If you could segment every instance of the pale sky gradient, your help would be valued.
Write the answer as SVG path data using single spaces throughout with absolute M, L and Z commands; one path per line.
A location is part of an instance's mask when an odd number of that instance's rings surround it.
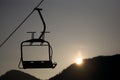
M 87 58 L 102 55 L 112 55 L 118 53 L 120 53 L 120 0 L 44 0 L 44 1 L 41 6 L 43 9 L 42 13 L 46 22 L 47 26 L 47 30 L 51 32 L 50 34 L 47 34 L 47 38 L 46 38 L 51 44 L 53 48 L 54 52 L 53 60 L 57 62 L 58 64 L 56 68 L 54 69 L 46 69 L 48 70 L 43 69 L 29 70 L 20 70 L 25 72 L 26 72 L 35 76 L 38 78 L 49 78 L 60 72 L 60 71 L 68 66 L 72 63 L 73 63 L 74 59 L 77 56 L 80 51 L 82 58 Z M 35 31 L 37 32 L 36 37 L 38 37 L 39 33 L 42 29 L 42 25 L 38 15 L 36 11 L 33 14 L 19 30 L 6 42 L 4 46 L 0 48 L 0 74 L 3 74 L 7 71 L 13 69 L 17 69 L 19 70 L 17 66 L 19 62 L 20 54 L 20 43 L 25 40 L 30 38 L 30 35 L 25 32 L 31 31 Z M 8 36 L 20 23 L 32 10 L 40 1 L 41 0 L 0 0 L 0 43 L 2 43 Z M 33 51 L 38 52 L 33 47 Z M 35 54 L 29 56 L 35 56 Z

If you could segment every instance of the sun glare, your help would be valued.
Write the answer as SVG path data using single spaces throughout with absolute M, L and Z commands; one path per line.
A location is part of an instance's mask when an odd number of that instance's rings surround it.
M 83 62 L 83 60 L 80 50 L 77 54 L 77 55 L 74 61 L 77 65 L 81 65 Z
M 77 58 L 75 61 L 75 63 L 79 65 L 83 63 L 83 59 L 81 58 Z

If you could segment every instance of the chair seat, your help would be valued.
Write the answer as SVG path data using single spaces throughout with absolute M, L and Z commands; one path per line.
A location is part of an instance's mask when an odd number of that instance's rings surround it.
M 57 64 L 58 63 L 52 63 L 52 61 L 23 61 L 22 64 L 23 62 L 23 67 L 24 69 L 31 68 L 55 68 Z

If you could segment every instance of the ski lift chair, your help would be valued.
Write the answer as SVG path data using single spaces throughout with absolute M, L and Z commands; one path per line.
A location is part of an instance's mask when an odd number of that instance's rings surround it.
M 32 38 L 32 39 L 24 41 L 21 43 L 21 56 L 20 61 L 18 65 L 18 66 L 20 69 L 23 68 L 25 69 L 30 68 L 55 68 L 57 64 L 58 63 L 53 63 L 52 60 L 52 55 L 53 53 L 52 48 L 49 42 L 45 40 L 44 39 L 45 35 L 44 37 L 46 30 L 46 25 L 41 13 L 41 10 L 43 9 L 39 8 L 39 7 L 44 0 L 41 0 L 40 2 L 31 12 L 18 26 L 5 40 L 1 45 L 0 43 L 0 47 L 4 45 L 2 44 L 5 44 L 6 41 L 20 28 L 27 19 L 31 16 L 34 11 L 38 11 L 39 14 L 43 24 L 43 28 L 44 26 L 42 33 L 38 39 L 33 38 L 35 36 L 33 36 L 35 32 L 32 32 Z M 38 61 L 34 61 L 28 60 L 30 61 L 24 60 L 23 56 L 24 58 L 23 53 L 23 47 L 26 46 L 44 46 L 43 44 L 45 43 L 46 45 L 45 46 L 48 46 L 48 50 L 49 60 Z M 43 45 L 35 45 L 34 45 L 34 43 L 39 43 Z M 31 43 L 27 45 L 26 45 L 23 43 Z M 22 66 L 21 68 L 21 64 L 22 62 Z
M 21 59 L 22 65 L 23 67 L 21 68 L 27 69 L 28 68 L 32 68 L 30 69 L 35 68 L 55 68 L 57 64 L 55 61 L 53 64 L 52 59 L 52 53 L 53 55 L 52 47 L 51 47 L 49 42 L 42 39 L 31 39 L 29 40 L 23 41 L 21 44 Z M 23 53 L 23 47 L 25 46 L 46 46 L 48 47 L 48 50 L 49 60 L 44 60 L 40 61 L 42 60 L 38 61 L 35 61 L 31 60 L 33 61 L 29 60 L 30 61 L 24 60 L 23 56 L 24 58 Z M 40 45 L 37 45 L 33 43 L 40 43 Z M 26 44 L 24 45 L 24 43 L 31 43 L 27 45 Z M 45 45 L 44 44 L 45 42 Z M 41 44 L 42 44 L 43 45 L 41 45 Z M 19 66 L 20 68 L 20 65 Z
M 29 69 L 36 68 L 55 68 L 57 64 L 55 61 L 53 64 L 52 59 L 52 55 L 53 53 L 52 48 L 49 42 L 44 39 L 45 37 L 46 29 L 46 25 L 41 13 L 41 10 L 43 9 L 39 8 L 36 7 L 34 10 L 37 10 L 39 14 L 43 24 L 43 30 L 39 38 L 37 39 L 34 38 L 34 33 L 36 32 L 29 32 L 32 33 L 31 38 L 30 40 L 23 41 L 21 44 L 21 57 L 20 62 L 18 66 L 19 68 L 25 68 L 23 69 L 31 68 Z M 37 61 L 29 60 L 29 61 L 24 59 L 23 52 L 23 47 L 25 46 L 44 46 L 42 47 L 47 46 L 48 48 L 48 50 L 49 60 L 44 60 L 40 61 L 42 60 Z M 22 67 L 20 65 L 22 62 Z M 40 44 L 35 44 L 35 43 L 39 43 Z M 27 43 L 29 44 L 24 44 Z

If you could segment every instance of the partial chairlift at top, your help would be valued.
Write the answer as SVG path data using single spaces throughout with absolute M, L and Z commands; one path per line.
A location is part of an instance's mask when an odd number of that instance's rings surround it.
M 29 69 L 36 68 L 55 68 L 57 64 L 56 61 L 54 64 L 52 61 L 52 57 L 53 51 L 51 46 L 49 42 L 50 41 L 47 41 L 43 38 L 45 38 L 46 29 L 46 25 L 41 13 L 41 10 L 43 9 L 37 8 L 34 9 L 37 10 L 39 14 L 43 24 L 43 28 L 44 27 L 42 32 L 41 33 L 40 37 L 36 39 L 34 37 L 34 33 L 36 32 L 30 32 L 32 33 L 31 37 L 32 39 L 24 41 L 21 43 L 21 57 L 20 62 L 18 66 L 20 68 L 28 69 L 29 67 Z M 24 58 L 23 53 L 24 55 L 23 51 L 23 47 L 26 46 L 34 46 L 32 47 L 36 46 L 40 47 L 39 46 L 45 47 L 43 46 L 47 46 L 48 50 L 49 60 L 35 61 L 31 60 L 33 61 L 28 60 L 30 61 L 26 60 L 24 60 Z M 21 68 L 21 64 L 22 62 L 22 66 Z

